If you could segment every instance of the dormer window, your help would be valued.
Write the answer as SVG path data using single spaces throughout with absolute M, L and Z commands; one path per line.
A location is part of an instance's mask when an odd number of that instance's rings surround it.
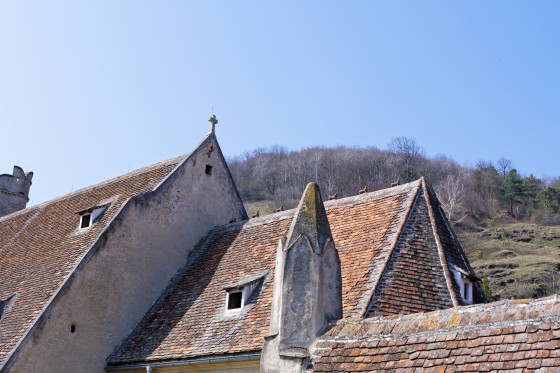
M 3 315 L 11 310 L 12 307 L 15 301 L 16 294 L 11 295 L 11 296 L 4 300 L 0 299 L 0 319 L 2 319 Z
M 470 275 L 466 271 L 456 268 L 451 270 L 454 274 L 454 278 L 459 288 L 460 295 L 464 303 L 469 304 L 473 304 L 473 283 Z
M 469 279 L 465 279 L 463 293 L 463 299 L 469 303 L 472 303 L 472 284 Z
M 227 293 L 227 310 L 234 310 L 243 308 L 244 303 L 243 300 L 243 292 L 241 291 L 231 291 Z
M 230 285 L 225 288 L 226 292 L 226 296 L 225 309 L 226 313 L 233 312 L 241 310 L 248 305 L 255 290 L 261 282 L 264 276 L 262 274 L 257 276 L 253 276 L 249 278 L 244 279 L 235 284 Z
M 101 216 L 106 210 L 108 206 L 98 207 L 92 208 L 85 210 L 79 212 L 80 220 L 79 225 L 79 229 L 84 229 L 88 228 L 94 224 Z
M 84 213 L 84 214 L 80 216 L 80 229 L 88 228 L 91 224 L 91 213 L 87 212 L 89 213 Z

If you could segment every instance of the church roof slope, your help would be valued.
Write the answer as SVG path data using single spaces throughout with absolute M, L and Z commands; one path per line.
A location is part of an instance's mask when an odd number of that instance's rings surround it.
M 0 314 L 0 366 L 4 364 L 47 307 L 75 269 L 86 257 L 92 246 L 106 230 L 130 198 L 153 191 L 187 156 L 182 156 L 144 168 L 24 210 L 0 218 L 0 303 L 2 310 Z M 96 210 L 100 215 L 92 218 L 91 226 L 80 229 L 80 213 Z
M 418 371 L 473 371 L 551 371 L 560 365 L 560 297 L 557 295 L 536 300 L 506 301 L 448 309 L 403 316 L 383 317 L 352 321 L 340 321 L 320 337 L 313 352 L 313 372 L 352 372 L 385 371 L 413 372 Z
M 215 228 L 198 249 L 145 318 L 109 359 L 109 368 L 131 364 L 182 359 L 191 359 L 202 356 L 234 354 L 261 350 L 264 338 L 267 334 L 270 319 L 276 250 L 280 238 L 286 235 L 294 214 L 294 209 L 251 220 Z M 385 270 L 423 184 L 423 179 L 392 188 L 324 203 L 341 264 L 343 317 L 347 319 L 362 318 L 370 303 L 375 289 Z M 236 313 L 226 313 L 226 290 L 234 284 L 247 283 L 257 278 L 262 278 L 247 307 Z

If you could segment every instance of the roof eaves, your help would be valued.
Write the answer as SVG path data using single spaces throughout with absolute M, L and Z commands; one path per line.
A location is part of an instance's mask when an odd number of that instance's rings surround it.
M 154 368 L 183 367 L 197 365 L 203 365 L 221 363 L 227 363 L 247 361 L 259 361 L 261 358 L 261 351 L 256 351 L 239 354 L 210 356 L 193 359 L 176 360 L 166 361 L 142 362 L 142 363 L 122 365 L 107 365 L 105 369 L 107 372 L 118 371 L 143 370 L 149 367 Z
M 430 200 L 428 188 L 424 177 L 421 177 L 421 184 L 424 191 L 424 195 L 428 209 L 431 224 L 438 251 L 440 261 L 443 271 L 447 286 L 450 293 L 450 296 L 454 307 L 460 306 L 455 290 L 454 283 L 451 277 L 450 271 L 448 267 L 447 262 L 438 231 L 431 200 Z

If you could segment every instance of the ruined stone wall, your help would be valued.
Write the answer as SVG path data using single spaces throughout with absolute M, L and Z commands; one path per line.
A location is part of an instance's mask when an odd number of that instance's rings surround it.
M 4 216 L 17 211 L 24 209 L 29 199 L 28 197 L 33 175 L 32 171 L 26 174 L 19 166 L 14 166 L 13 175 L 5 174 L 0 175 L 0 217 Z
M 159 296 L 174 274 L 185 262 L 190 252 L 212 226 L 228 223 L 232 219 L 243 219 L 246 215 L 214 136 L 209 136 L 198 149 L 153 192 L 130 200 L 95 246 L 87 255 L 48 308 L 19 350 L 10 372 L 104 372 L 107 357 L 128 334 Z

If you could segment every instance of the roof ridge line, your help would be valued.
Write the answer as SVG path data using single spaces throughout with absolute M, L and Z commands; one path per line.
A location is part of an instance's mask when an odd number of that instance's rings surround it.
M 460 324 L 445 328 L 438 328 L 432 331 L 417 331 L 409 335 L 430 334 L 434 332 L 475 328 L 475 329 L 481 325 L 511 325 L 512 322 L 521 324 L 533 322 L 540 319 L 545 320 L 557 319 L 558 317 L 553 310 L 554 305 L 560 303 L 560 295 L 554 294 L 555 295 L 533 299 L 510 299 L 487 303 L 475 304 L 462 306 L 455 308 L 437 309 L 432 311 L 407 314 L 401 314 L 385 316 L 377 316 L 361 319 L 342 319 L 328 324 L 332 327 L 343 327 L 347 325 L 353 326 L 364 325 L 386 324 L 393 322 L 400 322 L 423 318 L 436 318 L 440 315 L 450 314 L 459 315 L 474 314 L 478 315 L 482 313 L 492 312 L 496 309 L 501 308 L 509 309 L 513 306 L 526 307 L 551 306 L 549 314 L 541 314 L 535 317 L 524 317 L 512 320 L 501 320 L 483 322 L 476 324 Z M 377 336 L 379 338 L 383 338 L 387 335 L 398 335 L 399 332 L 394 333 L 392 328 L 389 333 Z M 338 339 L 334 338 L 328 340 L 345 341 L 342 339 Z M 318 337 L 322 340 L 327 340 L 326 338 Z
M 413 189 L 418 187 L 419 180 L 415 180 L 415 181 L 398 186 L 378 190 L 362 194 L 345 197 L 340 199 L 323 201 L 323 203 L 327 212 L 332 209 L 343 207 L 360 203 L 373 201 L 379 199 L 391 197 L 404 192 L 410 193 Z M 242 220 L 220 226 L 226 229 L 230 226 L 237 225 L 243 223 L 247 227 L 251 227 L 262 224 L 283 220 L 291 217 L 297 208 L 296 206 L 295 208 L 273 213 L 259 217 Z
M 390 197 L 404 192 L 408 189 L 413 189 L 414 187 L 418 187 L 418 183 L 419 179 L 411 182 L 397 186 L 381 189 L 366 193 L 355 195 L 333 200 L 324 201 L 325 208 L 333 208 L 341 206 L 346 206 L 350 204 L 363 202 L 380 198 Z
M 159 167 L 177 162 L 177 166 L 182 163 L 181 159 L 185 160 L 193 153 L 191 152 L 152 164 L 126 173 L 100 182 L 95 184 L 83 187 L 75 190 L 69 193 L 58 196 L 30 207 L 27 207 L 23 209 L 4 216 L 0 217 L 0 221 L 9 219 L 10 218 L 36 209 L 43 208 L 48 205 L 78 194 L 83 193 L 89 190 L 122 180 L 123 179 L 141 174 L 155 169 Z M 155 190 L 159 185 L 159 184 L 153 189 Z
M 395 233 L 395 240 L 391 245 L 386 256 L 383 261 L 383 266 L 376 278 L 370 278 L 369 282 L 373 284 L 371 291 L 371 294 L 368 298 L 367 304 L 360 317 L 364 318 L 368 311 L 380 281 L 383 275 L 398 243 L 405 225 L 409 217 L 416 200 L 417 200 L 420 184 L 420 179 L 404 185 L 412 184 L 416 184 L 414 189 L 410 189 L 405 211 L 406 211 Z
M 425 191 L 424 196 L 428 208 L 428 212 L 432 229 L 436 243 L 438 251 L 440 262 L 442 266 L 443 271 L 446 283 L 449 290 L 450 296 L 454 307 L 460 306 L 460 302 L 459 302 L 455 293 L 453 284 L 445 255 L 437 227 L 437 226 L 429 193 L 425 179 L 422 177 L 421 179 L 422 187 Z

